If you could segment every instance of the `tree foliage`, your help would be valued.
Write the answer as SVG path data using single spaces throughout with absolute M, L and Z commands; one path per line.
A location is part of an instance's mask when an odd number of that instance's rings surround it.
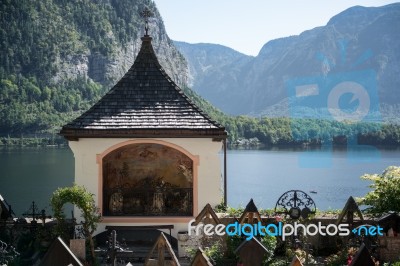
M 256 138 L 263 144 L 267 146 L 282 145 L 301 145 L 305 144 L 326 145 L 338 144 L 341 145 L 381 145 L 400 146 L 400 128 L 398 125 L 378 123 L 366 122 L 351 123 L 347 121 L 340 122 L 335 120 L 313 119 L 295 119 L 287 117 L 262 117 L 258 118 L 243 115 L 237 116 L 229 116 L 213 106 L 191 89 L 186 87 L 182 89 L 190 99 L 214 120 L 224 126 L 227 130 L 230 143 L 234 143 L 239 139 L 243 138 L 248 139 Z
M 0 134 L 4 135 L 9 134 L 18 135 L 22 133 L 51 133 L 58 132 L 61 126 L 71 120 L 84 111 L 90 108 L 105 92 L 104 88 L 99 84 L 85 78 L 80 78 L 72 80 L 66 80 L 56 85 L 42 86 L 34 77 L 26 78 L 20 75 L 11 75 L 6 79 L 0 79 Z
M 67 203 L 71 203 L 77 206 L 82 212 L 83 224 L 83 228 L 85 235 L 86 239 L 89 241 L 91 249 L 91 255 L 94 260 L 95 256 L 94 249 L 94 244 L 92 236 L 96 229 L 98 224 L 101 219 L 98 209 L 93 198 L 94 195 L 86 190 L 83 186 L 75 185 L 71 187 L 58 188 L 53 194 L 51 200 L 51 205 L 54 212 L 54 216 L 57 220 L 58 224 L 62 228 L 62 224 L 65 223 L 65 216 L 63 212 L 63 206 Z
M 372 189 L 372 191 L 368 192 L 364 197 L 360 199 L 361 204 L 370 206 L 367 210 L 374 214 L 379 214 L 386 213 L 391 211 L 395 212 L 400 213 L 400 167 L 394 166 L 390 166 L 384 170 L 382 174 L 366 174 L 361 177 L 362 179 L 369 180 L 373 182 L 370 186 Z
M 275 236 L 271 236 L 268 234 L 267 234 L 261 238 L 261 242 L 264 246 L 266 248 L 266 252 L 264 256 L 264 261 L 265 265 L 268 265 L 272 259 L 274 255 L 275 250 L 277 246 L 277 241 Z
M 60 126 L 78 116 L 96 102 L 106 91 L 101 85 L 83 76 L 78 78 L 68 79 L 68 75 L 64 75 L 62 70 L 66 62 L 70 62 L 82 55 L 96 54 L 108 58 L 127 46 L 128 42 L 135 41 L 143 28 L 143 20 L 140 16 L 140 10 L 145 6 L 155 10 L 155 3 L 149 0 L 107 0 L 103 1 L 81 0 L 77 1 L 61 0 L 44 0 L 40 1 L 22 0 L 17 1 L 9 0 L 0 1 L 0 136 L 10 134 L 14 136 L 23 133 L 54 133 L 59 131 Z

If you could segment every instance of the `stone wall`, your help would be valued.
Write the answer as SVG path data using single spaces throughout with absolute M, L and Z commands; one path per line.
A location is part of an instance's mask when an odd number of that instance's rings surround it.
M 392 262 L 400 260 L 400 236 L 383 236 L 378 238 L 380 249 L 380 256 L 381 260 L 386 261 L 392 261 Z

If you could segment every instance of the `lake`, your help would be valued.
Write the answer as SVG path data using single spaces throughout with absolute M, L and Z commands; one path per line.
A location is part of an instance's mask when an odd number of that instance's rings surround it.
M 52 213 L 51 208 L 49 205 L 50 198 L 54 190 L 60 187 L 69 186 L 73 184 L 74 166 L 74 160 L 72 152 L 69 148 L 8 148 L 4 148 L 0 150 L 0 193 L 7 202 L 12 205 L 12 208 L 18 216 L 27 211 L 34 200 L 37 205 L 39 211 L 45 209 L 47 213 Z
M 301 149 L 244 150 L 230 150 L 228 154 L 228 204 L 234 206 L 245 206 L 252 197 L 259 208 L 274 208 L 277 201 L 282 194 L 289 190 L 301 190 L 310 195 L 316 204 L 317 208 L 322 210 L 339 209 L 343 208 L 349 196 L 360 197 L 370 190 L 368 181 L 360 179 L 360 176 L 366 173 L 381 173 L 387 167 L 393 165 L 400 165 L 400 149 L 385 149 L 377 150 L 364 147 L 353 148 L 349 149 L 344 148 L 338 149 L 318 149 L 305 151 Z M 308 192 L 316 190 L 317 194 Z
M 341 149 L 316 149 L 312 150 L 275 148 L 266 150 L 228 150 L 227 160 L 228 188 L 228 204 L 234 207 L 245 206 L 252 197 L 259 208 L 273 208 L 280 195 L 289 190 L 295 189 L 304 191 L 312 197 L 320 210 L 341 209 L 350 195 L 357 197 L 363 195 L 369 191 L 368 182 L 359 178 L 363 173 L 380 173 L 387 167 L 391 165 L 399 165 L 400 149 L 382 149 L 378 150 L 361 148 Z M 27 211 L 34 200 L 40 210 L 45 209 L 47 213 L 51 213 L 49 202 L 52 192 L 59 187 L 72 185 L 74 172 L 74 162 L 73 155 L 69 148 L 2 148 L 0 152 L 0 194 L 12 205 L 13 209 L 18 216 Z M 313 190 L 318 194 L 309 194 Z

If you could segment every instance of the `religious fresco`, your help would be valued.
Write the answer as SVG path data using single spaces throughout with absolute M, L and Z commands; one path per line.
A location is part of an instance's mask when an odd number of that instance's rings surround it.
M 192 215 L 193 209 L 193 162 L 189 157 L 179 151 L 164 145 L 150 143 L 148 144 L 133 144 L 122 147 L 110 153 L 103 158 L 103 215 L 108 216 L 158 216 L 162 215 L 173 216 L 185 216 Z

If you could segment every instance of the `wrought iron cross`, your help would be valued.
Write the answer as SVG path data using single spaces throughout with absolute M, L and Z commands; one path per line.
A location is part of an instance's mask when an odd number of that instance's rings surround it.
M 153 13 L 146 7 L 141 13 L 141 17 L 145 19 L 145 35 L 148 36 L 149 24 L 148 26 L 149 18 L 152 17 L 153 17 Z
M 34 222 L 36 219 L 36 217 L 38 217 L 40 213 L 37 207 L 37 206 L 33 200 L 32 203 L 32 204 L 28 210 L 24 213 L 23 212 L 23 216 L 30 217 L 30 215 L 33 219 Z

